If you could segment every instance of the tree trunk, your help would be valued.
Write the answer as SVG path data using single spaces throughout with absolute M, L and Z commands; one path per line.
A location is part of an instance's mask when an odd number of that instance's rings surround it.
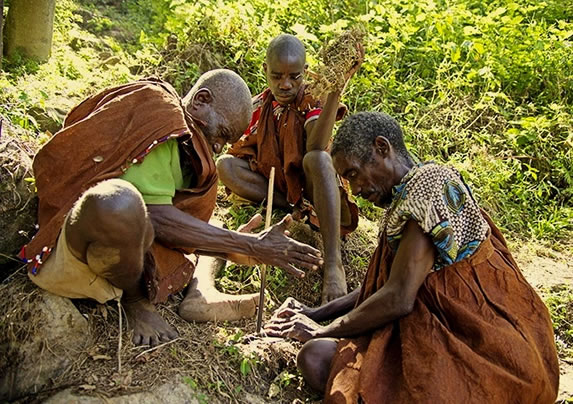
M 43 62 L 48 60 L 51 51 L 55 5 L 55 0 L 11 0 L 6 21 L 6 32 L 5 51 L 7 58 L 21 51 L 24 56 Z

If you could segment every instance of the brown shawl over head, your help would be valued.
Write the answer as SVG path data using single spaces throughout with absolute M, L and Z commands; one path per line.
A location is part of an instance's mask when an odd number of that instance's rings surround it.
M 174 204 L 185 204 L 186 197 L 195 197 L 194 216 L 207 221 L 215 205 L 216 171 L 210 148 L 200 130 L 186 114 L 174 89 L 166 83 L 155 79 L 146 79 L 105 90 L 85 100 L 69 113 L 61 130 L 45 144 L 35 157 L 33 167 L 38 191 L 39 203 L 38 217 L 39 231 L 23 251 L 28 262 L 30 271 L 36 272 L 55 244 L 66 215 L 83 192 L 99 182 L 122 175 L 130 165 L 139 162 L 158 144 L 170 138 L 189 134 L 192 138 L 188 142 L 194 156 L 196 187 L 192 190 L 186 190 L 174 200 Z M 185 276 L 190 278 L 192 271 Z
M 549 313 L 540 298 L 525 280 L 508 250 L 502 235 L 486 214 L 492 233 L 472 256 L 428 275 L 418 293 L 413 312 L 363 337 L 340 340 L 332 363 L 324 403 L 330 403 L 377 403 L 553 403 L 557 395 L 559 376 L 558 363 Z M 389 276 L 393 255 L 383 236 L 373 257 L 358 301 L 358 305 L 383 286 Z

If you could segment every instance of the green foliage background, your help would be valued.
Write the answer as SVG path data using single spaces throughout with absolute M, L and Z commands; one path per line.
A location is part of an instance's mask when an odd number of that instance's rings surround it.
M 265 84 L 261 68 L 267 42 L 282 31 L 295 34 L 307 44 L 311 69 L 316 63 L 315 56 L 322 43 L 349 26 L 360 25 L 367 30 L 366 60 L 343 97 L 351 112 L 366 110 L 387 111 L 402 123 L 411 150 L 422 160 L 446 161 L 461 170 L 473 187 L 479 201 L 503 228 L 519 238 L 536 238 L 561 242 L 571 237 L 573 230 L 573 175 L 572 158 L 573 136 L 573 3 L 559 0 L 382 0 L 378 1 L 322 0 L 197 0 L 102 0 L 96 1 L 58 0 L 52 60 L 42 66 L 23 59 L 8 61 L 0 75 L 0 115 L 19 127 L 37 133 L 42 125 L 29 112 L 36 107 L 51 112 L 49 106 L 66 110 L 86 96 L 103 87 L 156 73 L 172 83 L 183 95 L 202 71 L 217 67 L 228 67 L 242 74 L 254 93 L 261 91 Z

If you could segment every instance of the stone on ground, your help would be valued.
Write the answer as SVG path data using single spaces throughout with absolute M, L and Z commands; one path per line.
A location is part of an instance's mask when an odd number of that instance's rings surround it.
M 0 401 L 11 400 L 37 393 L 50 387 L 55 379 L 68 371 L 91 340 L 87 320 L 83 317 L 70 300 L 33 288 L 30 292 L 29 287 L 2 285 L 3 312 L 0 318 L 1 332 L 5 335 L 0 335 L 0 357 L 4 358 L 0 363 Z M 26 279 L 20 279 L 20 285 Z
M 177 404 L 181 403 L 192 404 L 199 404 L 197 397 L 198 393 L 188 385 L 181 381 L 177 381 L 164 384 L 153 390 L 148 392 L 137 393 L 109 398 L 103 398 L 74 394 L 71 389 L 60 392 L 45 401 L 45 404 L 57 404 L 61 403 L 78 404 L 154 404 L 158 403 L 169 404 Z

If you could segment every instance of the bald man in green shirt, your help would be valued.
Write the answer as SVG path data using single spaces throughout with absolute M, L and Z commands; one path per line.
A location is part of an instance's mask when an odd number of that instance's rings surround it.
M 154 306 L 193 282 L 178 312 L 187 320 L 203 321 L 238 314 L 225 312 L 224 296 L 214 294 L 212 285 L 201 285 L 200 279 L 212 281 L 212 270 L 209 258 L 197 270 L 185 254 L 216 256 L 242 263 L 264 263 L 280 267 L 299 275 L 303 272 L 296 268 L 315 269 L 322 264 L 319 251 L 311 247 L 297 242 L 284 235 L 288 219 L 258 234 L 244 234 L 213 226 L 208 223 L 215 206 L 218 183 L 213 153 L 220 153 L 224 145 L 236 141 L 247 127 L 251 114 L 251 94 L 243 80 L 233 72 L 222 69 L 204 73 L 182 100 L 168 83 L 155 79 L 147 79 L 107 89 L 85 100 L 69 113 L 61 130 L 52 137 L 36 155 L 33 166 L 39 201 L 38 215 L 39 231 L 23 250 L 21 256 L 27 263 L 29 276 L 35 284 L 55 294 L 72 298 L 91 298 L 103 303 L 112 299 L 120 299 L 133 329 L 133 343 L 154 345 L 174 339 L 178 333 L 155 310 Z

